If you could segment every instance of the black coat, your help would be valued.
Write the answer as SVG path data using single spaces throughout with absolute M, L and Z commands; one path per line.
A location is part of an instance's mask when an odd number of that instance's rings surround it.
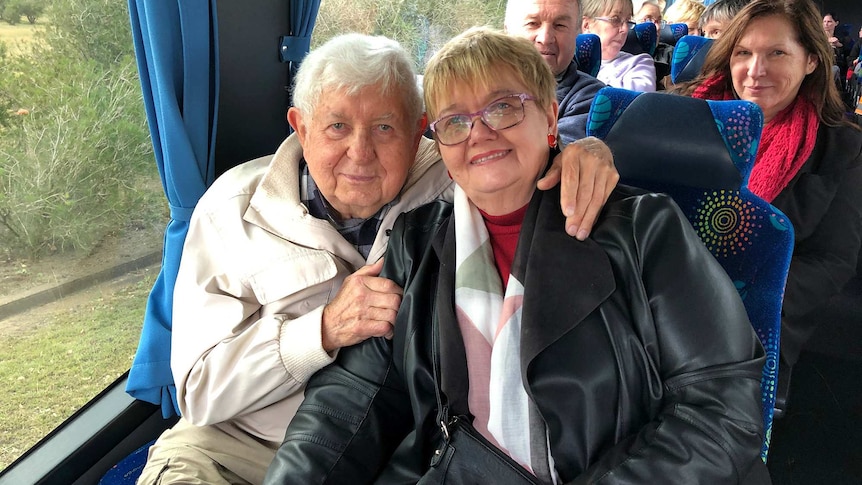
M 550 451 L 561 479 L 568 483 L 739 483 L 755 466 L 764 467 L 759 457 L 763 434 L 759 395 L 764 354 L 732 282 L 701 242 L 678 208 L 665 195 L 637 195 L 627 187 L 616 188 L 589 240 L 582 243 L 564 234 L 558 191 L 537 192 L 521 231 L 534 230 L 525 276 L 520 363 L 528 394 L 548 425 Z M 266 483 L 415 483 L 426 470 L 441 437 L 432 369 L 432 318 L 439 324 L 441 389 L 452 408 L 464 408 L 468 389 L 465 351 L 454 312 L 454 227 L 450 203 L 435 202 L 402 216 L 393 228 L 382 274 L 406 288 L 391 342 L 377 338 L 341 351 L 337 361 L 311 378 L 302 404 L 269 471 Z
M 794 177 L 771 203 L 787 215 L 795 230 L 795 244 L 785 292 L 780 343 L 782 356 L 790 364 L 795 363 L 804 343 L 814 332 L 820 310 L 856 273 L 857 260 L 862 242 L 862 132 L 850 126 L 832 127 L 821 125 L 812 154 Z

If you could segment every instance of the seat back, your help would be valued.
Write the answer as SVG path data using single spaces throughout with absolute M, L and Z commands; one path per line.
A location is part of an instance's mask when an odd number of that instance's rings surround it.
M 589 33 L 581 33 L 576 38 L 575 59 L 579 70 L 594 77 L 597 75 L 601 64 L 601 43 L 598 35 Z
M 659 33 L 659 42 L 671 45 L 675 45 L 680 39 L 688 34 L 688 25 L 684 23 L 668 23 L 663 27 Z
M 651 22 L 644 22 L 635 25 L 634 28 L 630 29 L 627 36 L 626 41 L 621 49 L 622 51 L 637 55 L 637 54 L 646 53 L 653 57 L 658 41 L 658 34 L 655 24 Z
M 675 84 L 689 81 L 695 78 L 700 72 L 704 63 L 707 54 L 714 40 L 705 37 L 697 36 L 690 36 L 686 35 L 679 40 L 674 50 L 671 65 L 671 81 Z
M 595 97 L 588 120 L 587 133 L 604 140 L 614 153 L 614 161 L 623 183 L 669 194 L 681 208 L 706 246 L 727 272 L 739 292 L 750 320 L 766 352 L 761 384 L 762 412 L 766 433 L 761 456 L 765 462 L 770 444 L 778 367 L 781 309 L 794 238 L 793 229 L 785 214 L 749 191 L 747 184 L 758 146 L 763 114 L 755 104 L 745 101 L 709 101 L 661 93 L 642 93 L 614 88 L 603 88 Z

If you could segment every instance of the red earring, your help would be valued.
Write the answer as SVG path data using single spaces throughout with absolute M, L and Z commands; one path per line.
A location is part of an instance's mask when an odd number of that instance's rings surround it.
M 548 136 L 548 143 L 550 148 L 555 148 L 557 145 L 557 140 L 555 135 L 549 133 Z

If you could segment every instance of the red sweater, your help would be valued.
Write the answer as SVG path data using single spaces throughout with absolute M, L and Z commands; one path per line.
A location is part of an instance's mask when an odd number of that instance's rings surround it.
M 496 265 L 505 290 L 511 269 L 511 265 L 513 261 L 523 220 L 529 204 L 514 212 L 499 216 L 492 216 L 480 210 L 488 231 Z

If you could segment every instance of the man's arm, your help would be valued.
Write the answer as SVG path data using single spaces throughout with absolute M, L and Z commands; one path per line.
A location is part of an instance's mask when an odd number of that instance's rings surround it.
M 587 238 L 602 208 L 619 180 L 619 175 L 614 166 L 612 153 L 605 143 L 594 137 L 586 137 L 578 140 L 564 147 L 561 154 L 555 157 L 552 165 L 544 177 L 538 181 L 537 187 L 541 190 L 546 190 L 561 183 L 561 208 L 566 217 L 566 233 L 580 240 Z
M 364 267 L 351 276 L 343 262 L 326 251 L 301 248 L 246 223 L 234 212 L 224 213 L 222 206 L 207 214 L 202 210 L 192 219 L 175 288 L 171 367 L 176 380 L 180 410 L 185 418 L 195 425 L 213 424 L 257 411 L 279 402 L 297 392 L 312 374 L 333 361 L 333 351 L 339 347 L 359 342 L 369 337 L 388 335 L 400 298 L 400 290 L 389 281 L 376 277 L 380 265 Z M 283 437 L 281 429 L 267 439 L 279 440 Z M 362 302 L 351 306 L 349 301 Z

